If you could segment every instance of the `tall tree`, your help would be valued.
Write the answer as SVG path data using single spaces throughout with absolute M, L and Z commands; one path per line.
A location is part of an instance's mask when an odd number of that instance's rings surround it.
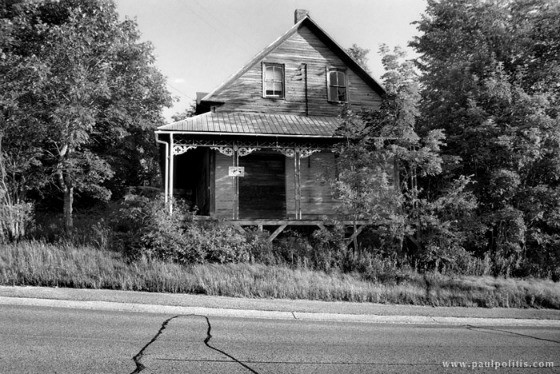
M 127 169 L 138 168 L 132 173 L 142 175 L 155 151 L 151 135 L 153 128 L 163 121 L 160 112 L 162 106 L 170 104 L 170 97 L 165 88 L 165 80 L 155 68 L 151 45 L 140 42 L 136 23 L 127 19 L 120 23 L 113 0 L 65 0 L 17 1 L 2 4 L 0 27 L 8 32 L 2 41 L 2 68 L 12 89 L 3 95 L 2 106 L 5 128 L 15 133 L 29 131 L 35 132 L 28 142 L 38 152 L 31 157 L 40 164 L 44 178 L 56 184 L 63 194 L 65 225 L 68 231 L 73 227 L 72 213 L 75 190 L 102 199 L 109 199 L 111 192 L 107 187 L 117 171 L 119 179 L 127 179 L 121 173 Z M 28 169 L 20 169 L 18 179 L 27 179 Z
M 395 48 L 393 52 L 383 45 L 381 51 L 386 72 L 383 77 L 387 93 L 379 109 L 358 113 L 346 112 L 344 126 L 338 131 L 349 140 L 338 149 L 341 172 L 336 184 L 344 209 L 355 220 L 369 220 L 375 222 L 387 238 L 390 247 L 396 243 L 398 253 L 402 256 L 406 255 L 418 260 L 424 265 L 434 267 L 444 263 L 454 267 L 458 256 L 465 254 L 463 244 L 465 240 L 463 227 L 477 203 L 465 189 L 469 182 L 468 178 L 458 178 L 437 194 L 428 194 L 422 187 L 422 180 L 441 173 L 443 160 L 439 153 L 445 137 L 442 131 L 435 129 L 422 134 L 417 133 L 418 103 L 420 99 L 418 77 L 411 61 L 405 59 L 406 55 L 401 49 Z
M 560 84 L 560 2 L 549 0 L 459 0 L 441 1 L 429 0 L 426 13 L 416 25 L 421 33 L 411 44 L 420 55 L 417 66 L 422 72 L 423 95 L 422 124 L 424 129 L 443 128 L 449 137 L 443 153 L 459 157 L 459 162 L 446 168 L 446 176 L 472 175 L 475 182 L 473 190 L 480 202 L 478 217 L 485 225 L 484 235 L 471 243 L 472 249 L 484 253 L 489 253 L 493 259 L 496 273 L 507 274 L 527 261 L 560 273 L 560 242 L 558 214 L 560 207 Z

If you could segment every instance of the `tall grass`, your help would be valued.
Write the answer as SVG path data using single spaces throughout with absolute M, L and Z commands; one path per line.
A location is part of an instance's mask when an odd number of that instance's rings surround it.
M 262 298 L 276 298 L 428 305 L 451 306 L 512 307 L 540 307 L 560 309 L 560 286 L 552 281 L 531 279 L 526 280 L 468 276 L 451 277 L 435 273 L 420 274 L 410 269 L 393 279 L 385 279 L 381 282 L 357 273 L 326 272 L 283 266 L 271 266 L 259 264 L 208 264 L 185 266 L 159 261 L 143 259 L 129 264 L 120 254 L 85 246 L 79 248 L 69 244 L 55 245 L 37 241 L 6 245 L 0 251 L 0 283 L 6 285 L 25 285 L 127 290 L 179 293 L 199 293 L 215 295 Z

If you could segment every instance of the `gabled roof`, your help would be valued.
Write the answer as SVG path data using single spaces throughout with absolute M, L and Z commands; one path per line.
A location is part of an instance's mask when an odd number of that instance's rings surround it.
M 336 117 L 308 116 L 277 114 L 269 114 L 246 112 L 209 112 L 192 117 L 170 124 L 158 127 L 158 132 L 167 132 L 167 131 L 209 135 L 216 134 L 266 136 L 280 136 L 333 138 L 335 130 L 340 127 L 342 120 Z
M 214 102 L 220 102 L 219 100 L 215 101 L 212 98 L 223 91 L 249 70 L 253 66 L 261 61 L 267 55 L 297 32 L 300 27 L 307 26 L 313 32 L 335 53 L 345 62 L 347 66 L 356 72 L 358 76 L 376 92 L 380 95 L 386 94 L 384 88 L 367 72 L 337 43 L 307 15 L 297 23 L 283 35 L 259 53 L 248 63 L 244 67 L 211 92 L 202 98 L 202 101 Z

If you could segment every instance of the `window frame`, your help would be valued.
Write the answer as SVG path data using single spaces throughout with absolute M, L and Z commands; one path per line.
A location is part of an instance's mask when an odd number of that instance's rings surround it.
M 262 62 L 262 94 L 263 98 L 278 99 L 284 99 L 286 94 L 286 85 L 285 68 L 285 64 L 270 62 Z M 267 86 L 266 73 L 267 67 L 271 66 L 280 68 L 281 72 L 281 82 L 276 82 L 272 80 L 273 83 L 281 83 L 282 89 L 281 95 L 267 94 L 266 90 Z
M 326 67 L 327 83 L 327 96 L 328 102 L 335 103 L 348 103 L 349 95 L 349 83 L 348 76 L 346 68 L 334 67 Z M 345 91 L 345 100 L 342 101 L 338 99 L 338 96 L 334 98 L 331 95 L 331 87 L 344 87 Z M 332 72 L 342 73 L 344 77 L 344 86 L 337 84 L 336 85 L 331 83 L 331 74 Z

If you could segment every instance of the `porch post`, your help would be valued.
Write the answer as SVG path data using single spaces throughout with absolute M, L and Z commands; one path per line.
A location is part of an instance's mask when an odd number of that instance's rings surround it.
M 169 187 L 168 187 L 170 198 L 168 201 L 169 207 L 169 213 L 172 214 L 173 212 L 173 208 L 174 184 L 174 142 L 173 133 L 170 133 L 170 143 L 169 156 L 170 160 L 169 165 Z
M 301 184 L 300 169 L 301 165 L 300 158 L 300 153 L 297 148 L 294 153 L 294 163 L 295 179 L 294 177 L 295 183 L 295 211 L 296 219 L 302 219 L 301 204 Z
M 169 144 L 166 144 L 166 150 L 165 148 L 166 153 L 165 158 L 165 167 L 164 171 L 165 175 L 164 186 L 164 202 L 166 206 L 169 200 L 169 168 Z
M 233 208 L 233 219 L 239 219 L 239 177 L 234 175 L 233 180 L 234 197 Z M 232 148 L 233 150 L 233 156 L 232 154 L 233 162 L 233 166 L 238 168 L 239 164 L 239 154 L 237 145 L 234 143 Z

